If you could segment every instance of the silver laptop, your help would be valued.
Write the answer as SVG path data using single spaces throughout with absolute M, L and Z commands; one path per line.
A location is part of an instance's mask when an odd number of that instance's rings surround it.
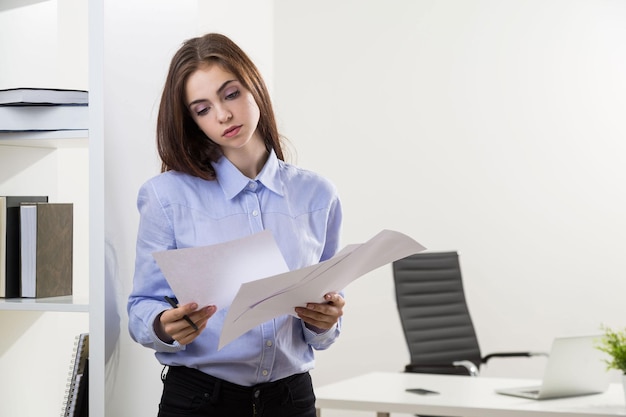
M 505 389 L 497 389 L 496 393 L 538 400 L 544 399 L 577 396 L 600 393 L 606 390 L 610 382 L 610 376 L 607 370 L 605 361 L 606 355 L 596 348 L 596 342 L 602 335 L 589 335 L 587 336 L 563 337 L 554 339 L 541 384 L 537 386 Z

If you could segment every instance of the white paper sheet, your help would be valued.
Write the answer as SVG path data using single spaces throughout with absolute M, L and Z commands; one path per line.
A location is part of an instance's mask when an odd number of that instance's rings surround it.
M 226 316 L 219 343 L 219 349 L 249 330 L 264 322 L 285 314 L 295 315 L 295 306 L 304 306 L 309 302 L 323 302 L 325 293 L 342 291 L 352 281 L 377 268 L 407 256 L 423 251 L 425 247 L 402 233 L 389 230 L 383 230 L 365 243 L 347 246 L 329 260 L 290 272 L 270 231 L 265 231 L 237 240 L 215 245 L 156 252 L 153 255 L 180 303 L 197 302 L 199 306 L 216 305 L 219 309 L 231 306 Z
M 226 316 L 219 343 L 219 349 L 249 330 L 262 323 L 278 316 L 286 314 L 295 315 L 294 307 L 305 306 L 309 302 L 324 302 L 324 295 L 329 292 L 337 292 L 342 290 L 351 282 L 367 273 L 384 265 L 407 256 L 423 251 L 425 247 L 404 234 L 389 230 L 384 230 L 363 244 L 347 246 L 332 258 L 321 263 L 275 276 L 242 284 Z
M 270 231 L 266 230 L 243 238 L 214 245 L 155 252 L 153 256 L 181 305 L 195 301 L 200 307 L 215 305 L 219 309 L 229 307 L 242 283 L 282 273 L 288 271 L 286 263 Z

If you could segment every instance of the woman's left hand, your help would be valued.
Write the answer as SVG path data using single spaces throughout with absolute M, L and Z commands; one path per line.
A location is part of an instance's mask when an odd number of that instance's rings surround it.
M 326 294 L 324 298 L 327 302 L 323 303 L 308 303 L 306 307 L 296 307 L 295 310 L 299 318 L 303 320 L 307 325 L 307 327 L 324 331 L 332 328 L 343 314 L 343 308 L 345 304 L 345 299 L 339 294 L 334 292 Z

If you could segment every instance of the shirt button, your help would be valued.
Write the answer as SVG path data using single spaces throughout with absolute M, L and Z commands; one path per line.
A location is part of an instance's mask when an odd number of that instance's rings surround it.
M 266 370 L 263 370 L 262 373 L 263 376 L 266 376 L 270 373 Z
M 266 346 L 269 347 L 271 347 L 273 344 L 271 340 L 267 340 L 266 342 Z
M 259 213 L 258 210 L 254 210 L 253 209 L 252 214 L 254 217 L 258 216 Z
M 249 188 L 253 190 L 256 189 L 257 184 L 254 182 L 250 182 L 249 184 Z

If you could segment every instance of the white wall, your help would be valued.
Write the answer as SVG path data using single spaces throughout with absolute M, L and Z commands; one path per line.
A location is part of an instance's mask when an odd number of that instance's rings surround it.
M 626 177 L 625 144 L 626 74 L 626 3 L 615 1 L 542 0 L 400 1 L 318 1 L 314 3 L 290 0 L 225 2 L 110 0 L 105 1 L 106 228 L 108 249 L 109 324 L 107 416 L 154 416 L 160 392 L 159 368 L 151 352 L 131 342 L 126 331 L 125 300 L 131 286 L 137 217 L 135 199 L 139 184 L 158 171 L 154 142 L 154 127 L 159 94 L 170 57 L 184 38 L 211 30 L 222 31 L 241 43 L 261 67 L 273 91 L 280 126 L 298 154 L 294 162 L 327 175 L 340 189 L 345 207 L 344 243 L 362 242 L 384 227 L 405 232 L 433 250 L 455 249 L 460 252 L 467 294 L 483 351 L 531 349 L 546 350 L 555 335 L 596 331 L 601 323 L 626 326 L 622 297 L 626 290 L 624 248 L 626 201 L 621 187 Z M 314 379 L 320 385 L 371 370 L 399 371 L 409 359 L 395 307 L 390 267 L 383 267 L 348 286 L 344 335 L 334 347 L 319 354 Z M 493 364 L 484 373 L 496 375 L 538 376 L 544 363 L 523 361 L 513 365 Z
M 424 1 L 319 1 L 305 9 L 302 2 L 276 1 L 275 98 L 283 131 L 297 147 L 300 165 L 322 172 L 337 183 L 345 205 L 345 243 L 363 241 L 384 227 L 408 233 L 431 250 L 459 250 L 468 299 L 483 351 L 520 350 L 547 350 L 553 336 L 598 331 L 600 324 L 626 325 L 623 295 L 626 289 L 625 271 L 626 195 L 623 191 L 626 174 L 626 77 L 626 3 L 619 1 L 524 0 Z M 369 370 L 400 370 L 409 358 L 394 305 L 391 268 L 381 268 L 348 288 L 344 336 L 334 348 L 320 355 L 315 377 L 319 384 Z M 484 371 L 488 375 L 538 376 L 545 362 L 523 359 L 506 366 L 501 359 Z

